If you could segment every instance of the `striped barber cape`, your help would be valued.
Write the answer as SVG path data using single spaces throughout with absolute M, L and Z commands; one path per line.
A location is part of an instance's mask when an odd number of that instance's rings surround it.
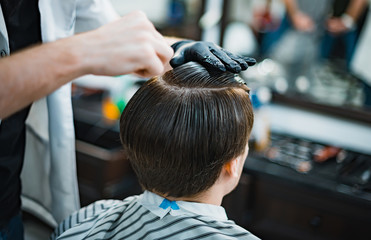
M 62 222 L 55 230 L 51 237 L 52 240 L 83 239 L 152 239 L 242 239 L 253 240 L 260 239 L 228 219 L 223 207 L 214 205 L 200 203 L 181 201 L 171 201 L 146 190 L 143 194 L 136 196 L 129 197 L 122 201 L 118 200 L 106 200 L 98 201 L 83 208 L 73 214 Z

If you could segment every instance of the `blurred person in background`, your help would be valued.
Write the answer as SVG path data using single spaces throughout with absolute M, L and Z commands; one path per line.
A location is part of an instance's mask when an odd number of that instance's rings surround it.
M 308 33 L 307 36 L 314 39 L 320 47 L 320 56 L 324 58 L 335 57 L 344 58 L 349 63 L 355 48 L 357 40 L 364 24 L 367 12 L 368 4 L 368 0 L 323 0 L 319 1 L 297 0 L 283 0 L 286 10 L 286 14 L 282 21 L 279 29 L 266 38 L 263 44 L 263 54 L 271 51 L 274 46 L 283 36 L 287 30 L 292 29 L 301 33 Z
M 317 62 L 322 59 L 324 60 L 337 58 L 342 61 L 346 69 L 349 64 L 355 48 L 359 34 L 362 29 L 366 11 L 368 4 L 367 0 L 315 0 L 311 1 L 305 0 L 282 0 L 286 9 L 286 13 L 278 29 L 266 35 L 262 42 L 261 52 L 263 56 L 271 58 L 280 62 L 286 68 L 289 89 L 296 93 L 295 81 L 300 76 L 306 76 L 310 75 L 310 69 Z

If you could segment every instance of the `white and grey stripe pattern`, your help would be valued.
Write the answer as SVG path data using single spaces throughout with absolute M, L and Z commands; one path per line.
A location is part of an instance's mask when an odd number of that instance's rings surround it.
M 123 201 L 113 200 L 105 200 L 96 202 L 78 211 L 62 222 L 52 235 L 51 239 L 65 240 L 86 239 L 152 239 L 243 239 L 254 240 L 258 238 L 229 220 L 215 220 L 221 218 L 214 218 L 210 216 L 200 215 L 197 211 L 198 205 L 193 212 L 189 211 L 189 207 L 191 203 L 188 203 L 187 211 L 182 212 L 182 203 L 179 203 L 180 210 L 173 215 L 171 209 L 162 210 L 168 212 L 160 217 L 157 209 L 160 204 L 154 205 L 156 211 L 152 211 L 151 207 L 148 207 L 149 204 L 143 205 L 143 195 L 127 198 Z M 156 195 L 156 198 L 162 198 Z

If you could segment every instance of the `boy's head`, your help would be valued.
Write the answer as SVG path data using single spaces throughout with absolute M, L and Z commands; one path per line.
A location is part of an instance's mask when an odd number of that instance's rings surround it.
M 189 197 L 194 196 L 210 188 L 217 180 L 224 165 L 244 153 L 253 124 L 253 111 L 249 98 L 247 86 L 237 81 L 232 73 L 209 70 L 194 62 L 190 62 L 167 72 L 163 76 L 150 79 L 139 89 L 129 102 L 120 118 L 120 134 L 124 150 L 127 154 L 136 173 L 139 181 L 144 189 L 172 197 Z

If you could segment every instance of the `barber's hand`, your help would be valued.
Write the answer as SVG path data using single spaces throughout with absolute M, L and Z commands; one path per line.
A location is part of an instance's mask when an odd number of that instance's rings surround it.
M 327 24 L 326 26 L 328 31 L 333 34 L 336 35 L 344 33 L 350 30 L 350 29 L 346 27 L 346 26 L 342 20 L 342 19 L 338 17 L 336 18 L 334 17 L 327 20 Z
M 177 42 L 172 45 L 175 53 L 173 57 L 170 62 L 170 65 L 174 68 L 183 64 L 187 62 L 192 61 L 198 62 L 206 67 L 219 69 L 221 71 L 229 71 L 234 73 L 238 73 L 242 71 L 255 64 L 256 60 L 252 58 L 239 56 L 231 53 L 213 43 L 209 42 L 199 41 L 186 40 Z
M 120 75 L 134 73 L 143 77 L 151 77 L 163 73 L 170 60 L 173 55 L 173 51 L 164 38 L 155 28 L 151 22 L 147 18 L 144 13 L 137 11 L 123 17 L 98 29 L 81 35 L 80 38 L 83 44 L 78 44 L 79 48 L 75 51 L 82 51 L 82 54 L 89 66 L 88 73 L 99 75 Z
M 304 32 L 311 32 L 315 30 L 315 24 L 313 20 L 307 15 L 306 14 L 299 11 L 300 12 L 295 13 L 291 18 L 292 23 L 296 30 Z

